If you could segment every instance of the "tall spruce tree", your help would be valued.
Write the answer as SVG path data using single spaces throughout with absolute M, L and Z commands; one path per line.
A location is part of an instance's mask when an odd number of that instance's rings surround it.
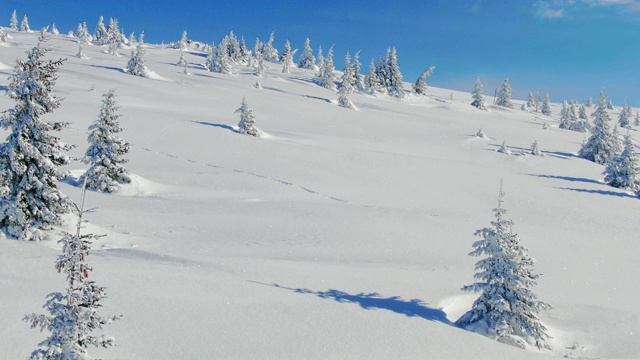
M 96 26 L 96 29 L 93 36 L 93 42 L 96 44 L 104 44 L 108 43 L 108 40 L 109 36 L 105 25 L 103 16 L 100 16 L 99 20 Z
M 473 106 L 481 110 L 482 110 L 486 111 L 487 110 L 484 98 L 484 94 L 483 85 L 479 77 L 478 79 L 477 77 L 476 81 L 472 95 L 473 100 L 471 104 Z
M 521 245 L 519 236 L 513 233 L 513 221 L 504 218 L 507 210 L 503 208 L 503 194 L 501 182 L 497 208 L 493 209 L 495 220 L 491 222 L 492 227 L 476 230 L 475 235 L 481 238 L 473 244 L 474 250 L 468 255 L 475 256 L 485 256 L 474 265 L 477 272 L 474 277 L 478 282 L 462 287 L 463 291 L 480 292 L 480 296 L 473 304 L 471 309 L 455 322 L 457 326 L 473 330 L 487 331 L 485 335 L 500 342 L 524 348 L 528 345 L 540 348 L 548 348 L 547 341 L 549 337 L 546 328 L 539 320 L 537 314 L 542 310 L 552 308 L 547 304 L 538 300 L 530 288 L 535 285 L 539 276 L 533 272 L 534 260 L 528 256 L 527 249 Z
M 13 31 L 18 31 L 18 23 L 17 14 L 16 10 L 14 10 L 10 19 L 10 29 Z
M 541 113 L 548 116 L 551 116 L 550 97 L 549 93 L 547 92 L 541 108 Z
M 354 80 L 353 85 L 356 91 L 364 92 L 365 91 L 364 82 L 364 78 L 362 74 L 360 74 L 361 67 L 360 56 L 361 51 L 360 50 L 355 53 L 352 66 L 353 70 Z
M 632 110 L 628 103 L 627 99 L 625 98 L 623 105 L 623 107 L 619 115 L 618 122 L 618 123 L 620 127 L 629 129 L 631 126 L 631 118 L 633 117 Z
M 507 108 L 513 108 L 512 97 L 512 90 L 510 86 L 508 77 L 505 77 L 502 85 L 498 93 L 496 101 L 496 105 Z
M 384 76 L 382 78 L 389 95 L 399 98 L 405 97 L 403 78 L 400 68 L 395 47 L 389 47 L 381 72 Z
M 30 359 L 37 360 L 72 360 L 89 359 L 89 355 L 86 349 L 91 345 L 98 347 L 106 347 L 115 345 L 114 339 L 109 337 L 92 335 L 93 331 L 121 318 L 121 316 L 103 316 L 98 312 L 102 302 L 107 296 L 105 287 L 98 286 L 95 282 L 89 279 L 90 272 L 94 270 L 86 261 L 94 241 L 102 236 L 91 234 L 82 234 L 83 222 L 83 215 L 91 210 L 84 210 L 84 202 L 85 190 L 83 189 L 81 205 L 74 208 L 78 218 L 75 234 L 63 232 L 63 237 L 58 241 L 62 246 L 62 253 L 58 256 L 55 266 L 56 270 L 66 275 L 66 288 L 64 293 L 56 292 L 48 294 L 44 307 L 48 311 L 49 315 L 31 313 L 22 319 L 33 328 L 38 328 L 42 331 L 46 330 L 51 333 L 47 338 L 38 344 L 43 349 L 37 349 L 31 353 Z
M 530 91 L 528 96 L 528 100 L 527 101 L 526 106 L 530 108 L 535 108 L 536 113 L 538 109 L 536 108 L 535 103 L 535 99 L 532 91 Z
M 626 189 L 636 191 L 640 190 L 640 170 L 637 157 L 634 150 L 630 135 L 628 133 L 624 138 L 624 148 L 620 154 L 611 159 L 611 160 L 607 165 L 604 172 L 605 177 L 604 179 L 605 183 L 613 187 Z
M 311 48 L 310 43 L 310 39 L 306 38 L 303 51 L 298 62 L 298 68 L 305 69 L 315 69 L 315 62 L 316 60 Z
M 354 83 L 353 68 L 351 67 L 349 51 L 346 53 L 345 60 L 345 67 L 341 81 L 338 91 L 338 105 L 347 108 L 354 109 L 355 107 L 349 98 L 349 95 L 354 92 L 353 81 Z
M 240 113 L 240 121 L 238 125 L 239 133 L 256 137 L 260 137 L 261 133 L 254 125 L 255 123 L 255 117 L 252 112 L 247 103 L 245 97 L 243 97 L 240 108 L 238 108 L 234 113 Z
M 269 61 L 273 61 L 277 62 L 278 60 L 278 52 L 273 45 L 275 37 L 275 32 L 272 32 L 268 41 L 264 46 L 264 50 L 263 51 L 265 58 Z
M 61 104 L 61 99 L 52 93 L 57 77 L 57 72 L 64 60 L 44 60 L 47 50 L 44 46 L 45 35 L 43 30 L 35 47 L 28 51 L 26 60 L 18 59 L 9 83 L 7 95 L 16 102 L 15 107 L 4 112 L 0 118 L 0 126 L 10 131 L 5 143 L 0 145 L 0 220 L 0 226 L 7 235 L 26 240 L 39 240 L 44 237 L 40 230 L 46 230 L 61 223 L 60 215 L 70 210 L 70 203 L 66 196 L 59 190 L 57 183 L 65 174 L 58 167 L 69 164 L 70 159 L 66 152 L 72 147 L 50 133 L 54 131 L 61 131 L 68 125 L 64 121 L 49 122 L 42 119 L 43 115 L 53 112 Z
M 131 146 L 117 135 L 124 130 L 119 123 L 120 116 L 117 112 L 119 108 L 116 103 L 116 96 L 113 89 L 108 92 L 103 95 L 103 102 L 98 119 L 89 127 L 89 134 L 88 138 L 89 146 L 82 161 L 91 166 L 82 177 L 88 189 L 111 193 L 117 190 L 122 183 L 131 183 L 128 170 L 122 165 L 128 161 L 125 157 Z
M 364 87 L 366 92 L 370 94 L 375 94 L 383 91 L 384 88 L 381 80 L 378 75 L 377 68 L 375 61 L 375 59 L 372 59 L 369 68 L 369 72 L 365 75 L 364 80 Z
M 20 29 L 20 31 L 27 32 L 31 31 L 30 30 L 29 24 L 28 22 L 28 18 L 26 14 L 25 14 L 21 22 Z
M 334 45 L 329 50 L 326 58 L 323 65 L 320 69 L 318 75 L 316 79 L 317 84 L 327 89 L 334 90 L 335 88 L 335 68 L 333 60 L 333 51 Z
M 617 139 L 614 138 L 609 124 L 610 118 L 606 108 L 606 97 L 602 89 L 598 98 L 598 104 L 594 116 L 593 126 L 591 130 L 591 135 L 581 148 L 578 154 L 581 157 L 593 162 L 600 164 L 607 164 L 615 155 L 615 150 Z

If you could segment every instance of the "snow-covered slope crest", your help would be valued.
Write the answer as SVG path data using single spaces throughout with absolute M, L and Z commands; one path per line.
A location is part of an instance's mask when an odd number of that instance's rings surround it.
M 98 210 L 86 216 L 90 232 L 107 234 L 90 254 L 96 282 L 109 288 L 104 313 L 123 315 L 123 319 L 103 330 L 116 338 L 116 348 L 91 350 L 92 357 L 139 359 L 214 358 L 226 359 L 391 359 L 541 359 L 550 357 L 582 359 L 640 359 L 640 311 L 637 306 L 639 262 L 637 215 L 640 202 L 634 195 L 602 184 L 603 167 L 575 157 L 585 134 L 557 129 L 559 105 L 552 105 L 553 116 L 490 106 L 488 113 L 471 107 L 471 94 L 429 87 L 426 96 L 411 95 L 399 101 L 385 96 L 350 95 L 359 112 L 336 106 L 337 94 L 312 83 L 314 72 L 291 68 L 291 74 L 281 74 L 281 65 L 272 62 L 262 78 L 253 77 L 251 68 L 234 66 L 232 76 L 205 71 L 203 53 L 185 52 L 189 75 L 176 65 L 180 51 L 147 44 L 147 66 L 155 77 L 143 78 L 125 74 L 127 56 L 109 56 L 104 47 L 85 45 L 86 60 L 74 57 L 78 48 L 73 38 L 52 35 L 50 58 L 66 57 L 55 90 L 65 101 L 49 118 L 72 123 L 60 136 L 76 146 L 71 155 L 80 159 L 86 148 L 87 127 L 98 117 L 102 95 L 113 88 L 117 92 L 124 139 L 132 144 L 127 165 L 134 181 L 113 194 L 88 193 L 87 206 Z M 500 179 L 504 179 L 505 207 L 530 255 L 537 259 L 536 272 L 543 274 L 533 292 L 555 308 L 540 314 L 552 337 L 550 351 L 524 351 L 451 326 L 476 298 L 459 288 L 472 282 L 476 258 L 469 257 L 476 230 L 490 225 Z M 62 290 L 65 281 L 52 267 L 59 250 L 52 232 L 53 240 L 36 244 L 3 239 L 0 243 L 0 338 L 3 358 L 25 358 L 45 336 L 21 322 L 22 315 L 40 310 L 47 293 Z M 12 33 L 13 40 L 0 51 L 0 89 L 6 89 L 13 62 L 36 43 L 37 34 Z M 244 96 L 255 117 L 255 126 L 268 136 L 257 138 L 238 134 L 236 109 Z M 73 175 L 59 186 L 73 200 L 81 198 L 74 180 L 87 167 L 77 162 L 68 166 Z M 544 156 L 525 155 L 535 140 Z M 0 97 L 0 110 L 14 106 L 8 97 Z M 497 152 L 504 140 L 512 155 Z M 474 136 L 481 127 L 486 139 Z

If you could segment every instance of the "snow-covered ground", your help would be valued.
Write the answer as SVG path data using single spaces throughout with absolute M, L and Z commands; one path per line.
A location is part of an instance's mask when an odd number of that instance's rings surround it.
M 89 258 L 97 284 L 107 286 L 110 298 L 104 302 L 103 314 L 122 314 L 123 319 L 103 329 L 116 338 L 116 348 L 89 350 L 93 357 L 123 359 L 542 359 L 550 356 L 580 359 L 640 359 L 638 208 L 640 201 L 631 193 L 603 185 L 602 166 L 575 157 L 585 134 L 557 129 L 559 106 L 554 104 L 552 118 L 520 110 L 491 107 L 488 113 L 470 107 L 471 94 L 431 87 L 426 97 L 409 96 L 401 101 L 383 96 L 351 95 L 357 111 L 336 106 L 336 93 L 312 84 L 313 72 L 292 68 L 290 74 L 282 74 L 280 64 L 272 64 L 262 79 L 252 76 L 251 69 L 235 66 L 233 76 L 204 71 L 204 54 L 186 52 L 190 75 L 175 65 L 181 52 L 147 44 L 147 66 L 155 75 L 147 79 L 124 74 L 129 50 L 123 49 L 120 58 L 106 54 L 107 46 L 83 46 L 88 59 L 77 59 L 78 43 L 65 36 L 51 36 L 49 58 L 67 57 L 55 89 L 65 101 L 48 119 L 69 121 L 72 125 L 60 135 L 64 140 L 77 145 L 71 154 L 81 158 L 86 148 L 86 129 L 98 116 L 102 94 L 113 88 L 118 96 L 124 139 L 133 143 L 129 156 L 133 182 L 114 194 L 88 193 L 87 205 L 99 210 L 87 216 L 89 232 L 104 234 Z M 555 308 L 540 315 L 553 337 L 551 351 L 537 352 L 521 350 L 451 326 L 469 308 L 476 296 L 459 290 L 473 281 L 475 258 L 469 257 L 476 229 L 489 226 L 497 200 L 500 179 L 504 179 L 508 215 L 542 275 L 534 292 Z M 54 271 L 59 239 L 53 232 L 51 240 L 38 243 L 0 240 L 0 358 L 25 358 L 45 336 L 20 320 L 27 313 L 40 312 L 47 293 L 64 289 L 64 277 Z M 13 41 L 0 49 L 0 90 L 5 90 L 15 61 L 36 43 L 37 34 L 12 33 Z M 234 130 L 238 122 L 237 110 L 244 95 L 256 118 L 256 125 L 267 135 L 262 138 L 242 136 Z M 73 180 L 87 167 L 78 161 L 67 167 L 72 176 L 59 184 L 63 192 L 78 201 L 81 195 Z M 536 139 L 545 156 L 521 155 Z M 496 152 L 504 140 L 514 153 L 512 157 Z M 10 109 L 15 104 L 7 97 L 0 97 L 0 110 Z M 474 137 L 480 127 L 490 139 Z M 637 144 L 637 127 L 630 132 Z M 264 89 L 253 88 L 257 79 Z M 70 231 L 74 218 L 67 216 Z

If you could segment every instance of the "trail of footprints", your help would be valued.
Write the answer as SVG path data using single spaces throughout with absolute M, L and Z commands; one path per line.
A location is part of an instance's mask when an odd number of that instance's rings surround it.
M 283 185 L 296 187 L 308 193 L 327 198 L 334 201 L 347 204 L 351 204 L 365 208 L 374 209 L 374 206 L 359 203 L 355 203 L 345 199 L 323 194 L 319 192 L 303 186 L 297 185 L 291 182 L 272 177 L 237 169 L 229 169 L 230 170 L 236 173 L 252 176 L 263 179 L 274 181 Z M 220 169 L 227 169 L 223 166 L 208 163 L 204 163 L 190 159 L 183 159 L 175 155 L 155 150 L 145 147 L 138 146 L 140 149 L 168 157 L 213 168 Z M 137 145 L 131 144 L 133 148 Z

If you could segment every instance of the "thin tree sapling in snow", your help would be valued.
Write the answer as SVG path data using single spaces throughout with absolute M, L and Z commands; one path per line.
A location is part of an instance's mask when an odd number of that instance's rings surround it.
M 511 155 L 511 151 L 509 149 L 506 145 L 506 141 L 503 141 L 502 145 L 501 146 L 497 151 L 497 152 L 509 155 Z
M 121 184 L 131 182 L 128 170 L 122 165 L 129 160 L 124 158 L 131 146 L 117 135 L 124 130 L 119 123 L 120 114 L 116 114 L 119 108 L 116 103 L 116 96 L 113 89 L 103 95 L 102 107 L 98 118 L 89 128 L 89 134 L 88 138 L 89 146 L 82 161 L 90 166 L 80 181 L 86 181 L 87 188 L 98 191 L 111 193 L 117 190 Z
M 481 238 L 472 245 L 474 249 L 469 255 L 483 258 L 476 263 L 475 283 L 462 287 L 463 291 L 480 292 L 480 296 L 473 304 L 471 309 L 455 322 L 456 326 L 481 333 L 500 342 L 523 348 L 528 345 L 540 348 L 548 348 L 547 341 L 549 337 L 546 327 L 541 323 L 537 316 L 540 311 L 552 308 L 547 304 L 538 300 L 530 288 L 536 284 L 539 275 L 534 273 L 533 268 L 534 260 L 529 257 L 527 249 L 521 245 L 519 236 L 513 233 L 513 221 L 503 218 L 507 212 L 503 207 L 503 194 L 501 182 L 497 208 L 493 210 L 495 219 L 488 228 L 479 229 L 474 234 Z
M 252 113 L 252 111 L 248 106 L 245 98 L 243 97 L 240 108 L 238 108 L 234 113 L 240 113 L 240 121 L 238 125 L 239 133 L 249 135 L 256 137 L 260 137 L 261 133 L 254 125 L 255 121 L 255 117 Z
M 81 203 L 79 207 L 75 205 L 75 212 L 78 217 L 75 234 L 63 232 L 63 237 L 58 241 L 62 246 L 62 252 L 56 260 L 55 267 L 58 272 L 66 275 L 66 288 L 64 292 L 53 292 L 48 295 L 44 307 L 48 311 L 49 315 L 31 313 L 22 319 L 33 328 L 38 328 L 42 331 L 46 330 L 51 333 L 47 338 L 38 344 L 39 348 L 31 353 L 30 359 L 39 360 L 72 360 L 89 359 L 87 348 L 91 345 L 97 347 L 107 347 L 115 345 L 114 339 L 103 335 L 97 336 L 92 334 L 93 331 L 121 318 L 121 316 L 103 316 L 98 312 L 102 302 L 107 296 L 105 287 L 98 286 L 94 281 L 88 279 L 93 268 L 86 261 L 93 243 L 102 236 L 91 234 L 82 234 L 83 222 L 83 215 L 92 210 L 84 210 L 84 202 L 85 190 L 83 190 Z
M 15 107 L 4 112 L 0 118 L 0 126 L 10 132 L 5 142 L 0 145 L 0 213 L 0 227 L 7 235 L 25 240 L 39 240 L 44 237 L 40 230 L 49 230 L 52 226 L 61 224 L 61 214 L 68 212 L 70 205 L 69 199 L 58 189 L 57 181 L 66 175 L 59 167 L 69 164 L 70 159 L 66 152 L 72 147 L 50 133 L 65 129 L 68 123 L 57 121 L 48 122 L 42 119 L 43 115 L 50 113 L 60 106 L 61 99 L 53 93 L 58 70 L 63 65 L 63 60 L 44 60 L 47 50 L 44 46 L 45 34 L 42 30 L 37 45 L 27 52 L 27 60 L 17 60 L 6 94 L 16 103 Z

